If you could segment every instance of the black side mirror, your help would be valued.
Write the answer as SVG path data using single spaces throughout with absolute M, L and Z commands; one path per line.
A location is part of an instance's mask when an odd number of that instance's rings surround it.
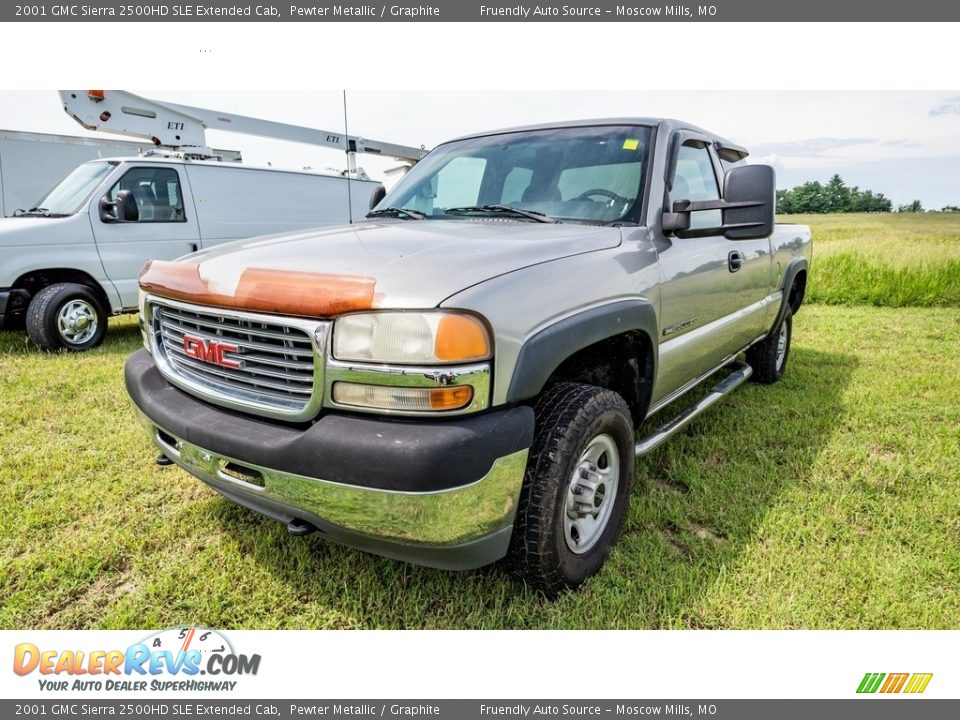
M 723 234 L 728 240 L 766 238 L 773 232 L 775 213 L 775 171 L 771 165 L 746 165 L 732 169 L 725 175 L 724 186 L 724 200 L 728 205 L 723 211 Z
M 676 200 L 670 209 L 662 214 L 661 224 L 664 234 L 673 234 L 680 238 L 700 237 L 721 234 L 732 240 L 761 238 L 767 237 L 773 232 L 775 207 L 775 173 L 773 167 L 766 165 L 747 165 L 731 169 L 725 176 L 723 199 L 702 201 Z M 693 212 L 718 209 L 722 211 L 722 227 L 691 229 L 690 217 Z
M 126 222 L 137 222 L 139 219 L 139 208 L 132 192 L 128 190 L 120 190 L 117 196 L 117 206 L 120 219 Z
M 99 203 L 99 212 L 100 218 L 104 223 L 135 222 L 139 221 L 139 208 L 132 192 L 128 190 L 122 190 L 118 192 L 116 201 L 111 201 L 108 196 L 103 196 Z
M 386 188 L 382 185 L 378 185 L 373 192 L 370 201 L 369 209 L 372 210 L 383 200 L 387 193 Z

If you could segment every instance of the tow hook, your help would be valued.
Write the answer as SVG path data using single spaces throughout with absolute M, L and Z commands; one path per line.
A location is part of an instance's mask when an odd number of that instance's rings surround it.
M 290 535 L 298 537 L 305 536 L 317 531 L 317 528 L 313 525 L 298 518 L 294 518 L 287 523 L 287 530 Z
M 155 461 L 158 466 L 164 467 L 172 465 L 173 461 L 168 457 L 162 453 L 156 457 Z

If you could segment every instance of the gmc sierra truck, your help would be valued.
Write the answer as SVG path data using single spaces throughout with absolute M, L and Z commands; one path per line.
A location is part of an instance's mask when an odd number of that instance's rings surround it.
M 145 266 L 140 276 L 140 319 L 145 347 L 127 360 L 125 383 L 163 463 L 175 462 L 230 500 L 283 522 L 294 535 L 315 532 L 355 548 L 443 569 L 470 569 L 506 558 L 521 578 L 548 595 L 577 586 L 601 568 L 623 522 L 634 479 L 636 456 L 650 452 L 747 379 L 773 384 L 785 374 L 794 318 L 803 300 L 812 241 L 806 226 L 774 224 L 774 172 L 769 166 L 745 164 L 747 150 L 703 130 L 676 120 L 631 118 L 550 124 L 474 135 L 445 143 L 426 155 L 360 223 L 241 241 Z M 669 407 L 706 380 L 713 386 L 690 396 L 671 413 Z M 636 438 L 638 425 L 656 428 Z

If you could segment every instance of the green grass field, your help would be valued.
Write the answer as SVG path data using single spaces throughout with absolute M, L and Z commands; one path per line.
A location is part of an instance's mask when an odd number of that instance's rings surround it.
M 810 302 L 845 305 L 862 304 L 891 307 L 921 306 L 928 307 L 960 306 L 960 213 L 905 213 L 901 214 L 847 214 L 782 216 L 779 220 L 809 224 L 815 239 L 813 266 L 807 297 Z
M 0 628 L 145 628 L 190 623 L 226 628 L 960 628 L 960 307 L 805 306 L 797 317 L 788 377 L 773 387 L 747 385 L 640 464 L 625 531 L 602 572 L 579 591 L 544 601 L 497 567 L 457 574 L 418 568 L 325 543 L 315 536 L 292 539 L 281 525 L 229 504 L 180 469 L 156 467 L 153 450 L 136 422 L 122 385 L 122 362 L 140 343 L 134 318 L 115 319 L 105 346 L 80 356 L 48 356 L 29 349 L 22 335 L 0 332 Z M 857 226 L 859 216 L 817 219 L 813 289 L 822 263 L 858 244 L 838 229 Z M 900 217 L 870 219 L 887 240 L 875 247 L 877 264 L 894 258 Z M 939 236 L 904 239 L 935 258 L 930 246 L 943 245 L 942 258 L 956 257 L 956 248 Z

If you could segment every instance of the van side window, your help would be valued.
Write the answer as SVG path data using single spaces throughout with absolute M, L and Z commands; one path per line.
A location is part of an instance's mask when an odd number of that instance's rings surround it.
M 132 192 L 139 209 L 139 223 L 158 222 L 182 222 L 186 221 L 181 186 L 177 171 L 171 168 L 155 167 L 137 167 L 131 169 L 120 178 L 107 194 L 114 202 L 120 190 L 128 190 Z
M 672 189 L 669 195 L 670 207 L 677 200 L 703 201 L 720 199 L 719 187 L 710 154 L 704 142 L 689 141 L 679 148 Z M 722 215 L 720 210 L 708 210 L 691 213 L 691 229 L 722 226 Z

